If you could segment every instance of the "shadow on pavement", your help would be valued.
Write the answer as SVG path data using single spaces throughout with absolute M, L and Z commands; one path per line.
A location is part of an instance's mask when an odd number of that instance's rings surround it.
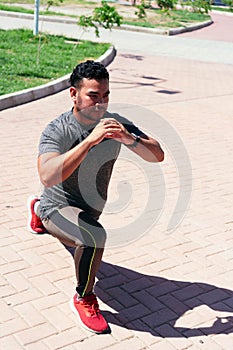
M 134 76 L 138 79 L 134 81 L 133 81 L 129 79 L 125 78 L 122 77 L 117 80 L 111 80 L 111 84 L 116 84 L 115 89 L 132 89 L 139 88 L 145 86 L 156 88 L 160 88 L 160 90 L 154 91 L 158 93 L 163 93 L 169 95 L 177 94 L 182 92 L 178 90 L 169 89 L 165 88 L 160 84 L 166 83 L 166 79 L 161 78 L 157 77 L 148 76 L 144 76 L 138 77 Z M 145 81 L 141 80 L 144 79 Z
M 142 61 L 144 58 L 144 56 L 131 54 L 120 54 L 119 56 L 126 58 L 133 59 L 140 61 Z
M 199 282 L 188 282 L 168 279 L 151 275 L 145 275 L 118 265 L 115 265 L 102 261 L 97 276 L 98 280 L 95 287 L 95 291 L 99 299 L 103 301 L 112 311 L 102 311 L 108 322 L 130 330 L 146 332 L 156 336 L 177 338 L 182 337 L 186 338 L 205 335 L 220 334 L 229 334 L 233 333 L 233 291 L 228 289 L 217 287 L 210 284 Z M 190 317 L 188 323 L 211 323 L 209 326 L 187 327 L 175 325 L 186 312 Z M 197 319 L 189 313 L 197 307 L 205 307 L 209 308 L 212 311 L 211 316 L 205 317 L 206 309 L 200 313 Z M 65 247 L 74 257 L 74 248 Z M 221 311 L 226 314 L 221 316 Z M 220 313 L 219 317 L 216 313 Z
M 170 280 L 160 277 L 149 275 L 145 275 L 123 267 L 104 262 L 102 262 L 97 276 L 98 280 L 95 289 L 97 296 L 114 311 L 103 311 L 104 315 L 110 323 L 132 330 L 147 332 L 157 336 L 166 337 L 192 337 L 204 335 L 219 334 L 228 334 L 233 333 L 233 291 L 208 284 L 199 282 L 189 282 Z M 188 321 L 188 324 L 192 323 L 192 315 L 189 315 L 192 309 L 204 306 L 210 308 L 212 312 L 209 320 L 199 314 L 199 318 L 197 324 L 208 324 L 208 326 L 189 327 L 180 326 L 176 326 L 176 322 L 188 311 L 190 312 L 185 315 L 191 316 Z M 221 317 L 221 312 L 232 313 Z M 216 316 L 216 311 L 219 312 L 220 317 Z

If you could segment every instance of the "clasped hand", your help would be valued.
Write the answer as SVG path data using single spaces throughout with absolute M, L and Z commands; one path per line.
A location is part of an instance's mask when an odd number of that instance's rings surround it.
M 93 143 L 93 145 L 95 145 L 99 143 L 105 138 L 110 138 L 122 143 L 124 143 L 131 138 L 130 134 L 122 124 L 115 119 L 113 118 L 104 118 L 106 119 L 101 119 L 89 136 L 89 137 Z

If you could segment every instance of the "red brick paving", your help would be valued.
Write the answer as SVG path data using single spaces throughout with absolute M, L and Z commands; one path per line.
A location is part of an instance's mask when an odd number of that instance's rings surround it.
M 136 350 L 151 349 L 205 349 L 230 350 L 233 345 L 233 301 L 232 176 L 233 169 L 232 158 L 233 66 L 142 54 L 139 61 L 131 51 L 129 55 L 119 52 L 115 60 L 109 67 L 111 75 L 112 103 L 123 103 L 140 106 L 158 114 L 172 126 L 180 136 L 190 158 L 193 173 L 192 178 L 193 189 L 190 203 L 184 219 L 176 230 L 170 234 L 166 233 L 167 223 L 175 204 L 179 190 L 179 179 L 176 161 L 173 157 L 176 147 L 169 149 L 162 135 L 161 141 L 166 153 L 165 161 L 161 165 L 166 187 L 166 199 L 163 211 L 156 225 L 152 227 L 139 239 L 127 245 L 107 248 L 99 274 L 96 289 L 104 313 L 110 323 L 112 334 L 101 336 L 94 335 L 82 329 L 69 308 L 69 299 L 73 295 L 75 286 L 74 270 L 71 257 L 55 239 L 47 235 L 39 236 L 28 234 L 26 204 L 27 196 L 33 193 L 40 193 L 41 188 L 36 171 L 37 145 L 41 131 L 50 120 L 71 106 L 67 91 L 1 112 L 1 182 L 0 213 L 1 249 L 0 259 L 1 269 L 1 346 L 5 349 L 47 350 L 100 349 L 132 349 Z M 124 217 L 125 212 L 116 214 L 114 223 L 111 215 L 104 213 L 102 220 L 107 227 L 123 225 L 134 220 L 141 212 L 142 200 L 143 173 L 139 173 L 134 191 L 135 206 L 129 207 L 128 216 Z M 116 167 L 110 192 L 110 200 L 116 198 L 116 186 L 119 180 L 124 180 L 125 166 L 128 172 L 136 170 L 127 161 L 127 151 Z M 148 124 L 142 114 L 141 126 L 150 132 L 154 120 Z M 177 91 L 171 95 L 165 91 Z
M 233 14 L 229 14 L 229 15 L 223 13 L 216 13 L 215 11 L 210 13 L 210 14 L 212 18 L 213 22 L 210 26 L 197 30 L 190 32 L 179 34 L 179 36 L 191 38 L 210 40 L 221 41 L 229 42 L 233 43 Z

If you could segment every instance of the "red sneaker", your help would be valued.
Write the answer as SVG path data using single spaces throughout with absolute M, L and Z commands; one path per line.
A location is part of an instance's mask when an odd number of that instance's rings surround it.
M 37 216 L 34 210 L 35 203 L 40 201 L 40 199 L 38 197 L 34 196 L 30 196 L 28 199 L 27 204 L 29 217 L 28 222 L 28 228 L 29 232 L 39 234 L 45 233 L 47 232 L 39 216 Z
M 110 329 L 108 324 L 101 313 L 100 312 L 98 302 L 94 293 L 91 294 L 84 297 L 80 300 L 77 299 L 77 293 L 70 302 L 70 306 L 72 310 L 79 318 L 83 326 L 88 330 L 95 333 L 108 333 Z

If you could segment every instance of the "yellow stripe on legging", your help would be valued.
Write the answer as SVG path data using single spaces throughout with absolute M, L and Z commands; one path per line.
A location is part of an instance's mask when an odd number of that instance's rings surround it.
M 60 209 L 57 209 L 58 213 L 68 221 L 69 221 L 73 224 L 87 232 L 90 236 L 92 238 L 94 247 L 94 252 L 91 261 L 88 274 L 88 278 L 87 281 L 86 286 L 82 294 L 82 296 L 84 296 L 89 283 L 91 271 L 92 266 L 96 250 L 96 243 L 94 238 L 92 234 L 84 227 L 80 225 L 77 225 L 77 223 L 71 220 L 64 215 L 63 214 Z M 68 234 L 67 232 L 66 234 Z
M 88 274 L 88 278 L 87 281 L 86 286 L 82 294 L 82 296 L 84 296 L 89 283 L 91 271 L 92 266 L 96 250 L 96 244 L 92 234 L 85 228 L 81 226 L 77 226 L 79 227 L 88 233 L 89 233 L 89 234 L 91 237 L 93 241 L 94 245 L 94 251 L 91 261 Z

